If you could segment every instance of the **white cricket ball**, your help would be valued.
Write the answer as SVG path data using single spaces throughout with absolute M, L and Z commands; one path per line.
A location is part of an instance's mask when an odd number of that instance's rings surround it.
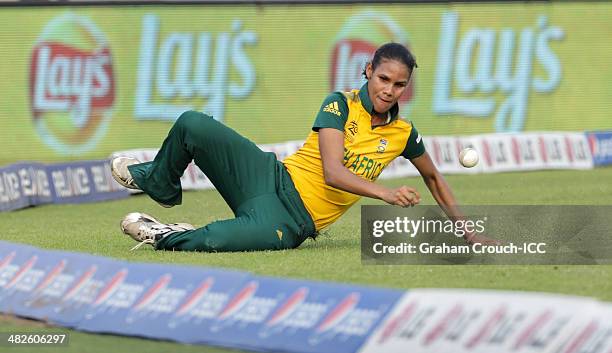
M 459 155 L 459 160 L 461 165 L 467 168 L 471 168 L 477 165 L 479 158 L 477 151 L 474 149 L 469 147 L 462 150 Z

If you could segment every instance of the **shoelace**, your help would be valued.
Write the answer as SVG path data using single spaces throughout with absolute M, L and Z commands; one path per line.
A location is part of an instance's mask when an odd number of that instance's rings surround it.
M 124 182 L 131 187 L 136 187 L 137 189 L 137 185 L 134 182 L 134 180 L 129 170 L 127 165 L 123 165 L 122 167 L 117 167 L 118 171 L 117 173 L 123 181 Z M 124 178 L 127 174 L 128 177 Z
M 130 177 L 125 180 L 126 184 L 131 186 L 135 186 L 133 177 Z
M 126 184 L 131 186 L 132 187 L 136 187 L 138 186 L 134 183 L 134 179 L 128 171 L 127 173 L 123 173 L 124 175 L 126 174 L 130 176 L 124 179 Z M 125 167 L 126 169 L 127 171 L 127 167 Z
M 130 251 L 136 250 L 145 244 L 149 244 L 154 245 L 155 243 L 156 236 L 160 234 L 167 233 L 172 229 L 167 226 L 162 224 L 156 224 L 148 225 L 144 222 L 139 228 L 139 235 L 142 241 L 135 246 L 130 249 Z
M 149 244 L 153 245 L 155 242 L 154 240 L 150 239 L 146 239 L 144 240 L 133 247 L 129 250 L 132 251 L 137 250 L 139 248 L 143 245 L 145 244 Z

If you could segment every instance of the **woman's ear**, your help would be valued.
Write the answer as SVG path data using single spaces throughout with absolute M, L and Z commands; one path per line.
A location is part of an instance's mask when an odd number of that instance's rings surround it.
M 371 62 L 369 63 L 367 63 L 365 72 L 366 76 L 366 79 L 369 80 L 371 79 L 373 71 L 373 68 Z

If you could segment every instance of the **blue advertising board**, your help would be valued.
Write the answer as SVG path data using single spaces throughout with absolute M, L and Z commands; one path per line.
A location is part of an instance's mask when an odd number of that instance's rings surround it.
M 36 163 L 19 163 L 0 168 L 0 211 L 9 211 L 27 207 L 51 203 L 83 203 L 117 199 L 129 196 L 129 192 L 113 180 L 108 160 L 98 160 L 47 165 Z
M 85 331 L 164 339 L 193 344 L 204 344 L 267 352 L 356 353 L 405 292 L 398 290 L 258 276 L 246 272 L 198 267 L 135 263 L 76 253 L 36 249 L 31 246 L 0 242 L 0 311 L 26 317 L 42 319 L 55 324 Z

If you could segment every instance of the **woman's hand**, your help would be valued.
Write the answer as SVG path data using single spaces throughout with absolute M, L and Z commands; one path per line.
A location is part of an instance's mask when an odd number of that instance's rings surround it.
M 400 186 L 402 187 L 387 190 L 381 195 L 381 199 L 389 204 L 404 207 L 410 207 L 415 205 L 419 203 L 421 199 L 420 195 L 416 189 L 411 187 L 405 186 Z
M 473 245 L 471 244 L 493 245 L 499 245 L 503 244 L 499 241 L 488 237 L 483 235 L 479 235 L 473 232 L 472 233 L 466 234 L 464 238 L 468 244 Z

